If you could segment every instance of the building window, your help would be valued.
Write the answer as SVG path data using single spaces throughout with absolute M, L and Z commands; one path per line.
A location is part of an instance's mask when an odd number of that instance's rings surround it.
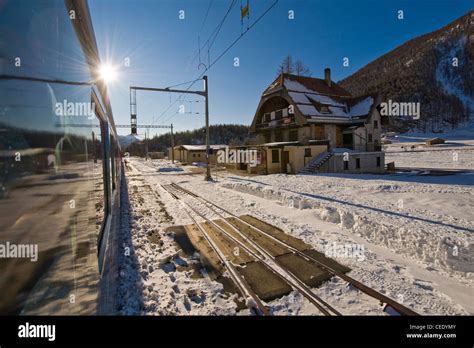
M 298 130 L 292 130 L 290 131 L 289 132 L 289 141 L 298 141 Z
M 196 154 L 193 153 L 193 157 L 196 157 Z
M 320 110 L 318 110 L 322 113 L 330 113 L 329 107 L 326 105 L 321 105 Z
M 273 150 L 272 151 L 272 163 L 279 163 L 279 150 L 277 149 Z
M 356 158 L 356 169 L 360 169 L 360 158 Z
M 305 148 L 304 156 L 307 157 L 312 157 L 311 154 L 311 148 Z
M 381 157 L 376 157 L 376 166 L 379 167 L 381 166 Z
M 275 113 L 275 119 L 278 120 L 282 118 L 282 114 L 283 114 L 282 110 L 276 110 Z
M 263 122 L 269 122 L 271 117 L 270 114 L 271 113 L 265 113 L 263 117 Z
M 378 129 L 378 121 L 376 120 L 374 120 L 374 129 Z
M 315 138 L 316 140 L 320 140 L 324 139 L 324 126 L 322 125 L 316 125 L 315 128 Z
M 348 170 L 349 168 L 349 161 L 344 161 L 344 170 Z
M 372 142 L 373 141 L 372 134 L 368 134 L 368 142 Z

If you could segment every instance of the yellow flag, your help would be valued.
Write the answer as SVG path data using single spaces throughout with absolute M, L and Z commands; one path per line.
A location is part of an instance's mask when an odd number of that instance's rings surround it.
M 247 6 L 246 4 L 242 9 L 241 7 L 241 19 L 243 19 L 243 18 L 248 16 L 249 14 L 249 5 L 247 2 Z

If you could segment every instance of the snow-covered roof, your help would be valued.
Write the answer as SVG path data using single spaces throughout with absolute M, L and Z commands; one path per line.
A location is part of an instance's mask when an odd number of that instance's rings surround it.
M 291 145 L 298 144 L 298 141 L 286 141 L 284 142 L 274 142 L 261 144 L 258 146 L 267 146 L 271 147 L 272 146 L 276 146 Z
M 302 143 L 298 141 L 285 141 L 281 142 L 274 142 L 259 144 L 256 146 L 275 147 L 287 146 L 296 145 L 302 145 Z M 325 139 L 321 140 L 309 140 L 308 143 L 309 145 L 322 144 L 327 144 L 329 140 Z
M 206 145 L 181 145 L 177 147 L 181 147 L 189 151 L 205 151 L 206 149 Z M 213 150 L 217 150 L 225 148 L 228 145 L 210 145 L 210 148 Z
M 350 107 L 350 112 L 351 116 L 359 116 L 366 115 L 369 113 L 372 106 L 374 102 L 374 98 L 371 96 L 369 96 L 359 101 L 353 106 Z
M 278 91 L 282 88 L 286 90 L 293 103 L 304 116 L 308 117 L 312 121 L 319 122 L 346 122 L 359 121 L 368 116 L 375 101 L 374 97 L 369 95 L 358 97 L 353 97 L 345 90 L 332 81 L 330 85 L 323 80 L 315 78 L 283 74 L 278 77 L 265 91 L 264 95 L 272 94 Z M 324 106 L 328 110 L 323 110 Z

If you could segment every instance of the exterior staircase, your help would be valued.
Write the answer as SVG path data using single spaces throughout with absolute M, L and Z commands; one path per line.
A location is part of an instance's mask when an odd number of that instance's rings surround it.
M 319 168 L 325 163 L 333 156 L 333 152 L 323 152 L 310 161 L 304 168 L 300 170 L 299 174 L 306 174 L 317 173 Z

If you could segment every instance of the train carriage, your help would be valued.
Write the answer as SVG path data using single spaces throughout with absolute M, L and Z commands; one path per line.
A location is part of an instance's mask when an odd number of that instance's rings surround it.
M 116 274 L 113 242 L 118 221 L 121 169 L 120 148 L 105 83 L 99 78 L 100 59 L 87 3 L 79 0 L 56 0 L 46 1 L 24 0 L 9 0 L 0 2 L 0 127 L 0 270 L 0 314 L 108 314 L 114 310 L 114 281 Z

